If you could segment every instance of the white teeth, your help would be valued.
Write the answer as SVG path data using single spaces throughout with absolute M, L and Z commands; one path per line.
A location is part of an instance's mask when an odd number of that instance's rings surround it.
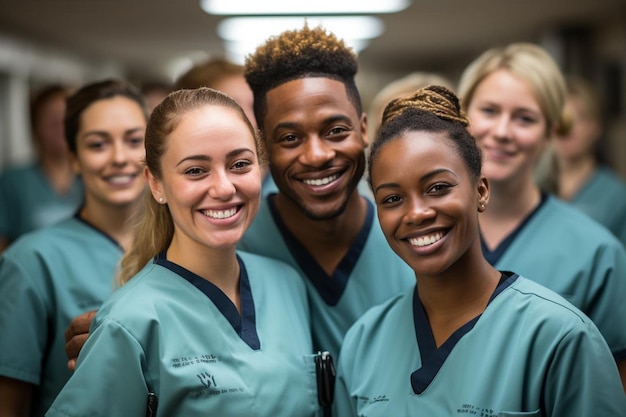
M 229 218 L 233 216 L 237 213 L 237 209 L 238 208 L 234 207 L 232 209 L 228 210 L 203 210 L 203 214 L 208 217 L 210 217 L 216 219 L 224 219 Z
M 307 179 L 303 180 L 304 183 L 308 185 L 315 186 L 320 186 L 325 185 L 337 179 L 339 175 L 337 174 L 336 174 L 331 176 L 320 179 Z
M 422 247 L 430 245 L 440 240 L 444 235 L 442 232 L 437 232 L 435 233 L 427 236 L 423 236 L 416 238 L 410 238 L 409 241 L 411 245 L 419 247 Z
M 128 182 L 132 180 L 134 177 L 133 175 L 120 175 L 116 176 L 112 176 L 108 178 L 108 181 L 115 184 L 123 184 Z

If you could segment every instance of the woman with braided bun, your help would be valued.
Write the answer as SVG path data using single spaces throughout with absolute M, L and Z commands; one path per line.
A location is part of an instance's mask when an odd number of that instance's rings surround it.
M 383 121 L 369 155 L 369 179 L 375 198 L 380 225 L 390 246 L 415 271 L 416 285 L 412 289 L 369 311 L 351 327 L 344 340 L 339 358 L 334 410 L 336 416 L 458 416 L 462 415 L 497 416 L 623 416 L 626 405 L 617 369 L 608 346 L 590 319 L 559 295 L 514 272 L 500 271 L 491 266 L 482 254 L 478 218 L 486 208 L 490 197 L 489 183 L 482 173 L 481 152 L 467 128 L 468 122 L 455 95 L 444 87 L 432 86 L 418 90 L 413 96 L 391 101 L 384 111 Z

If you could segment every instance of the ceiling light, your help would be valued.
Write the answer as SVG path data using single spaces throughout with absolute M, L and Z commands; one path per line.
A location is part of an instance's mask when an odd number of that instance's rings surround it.
M 200 6 L 206 13 L 218 15 L 310 15 L 333 14 L 364 14 L 393 13 L 406 9 L 410 4 L 411 0 L 292 0 L 200 0 Z
M 253 53 L 255 49 L 270 37 L 278 35 L 286 30 L 294 30 L 301 29 L 306 22 L 310 28 L 320 25 L 325 29 L 334 34 L 341 39 L 357 53 L 366 47 L 369 40 L 380 36 L 384 30 L 384 26 L 380 19 L 370 16 L 313 16 L 309 17 L 245 17 L 224 19 L 218 26 L 217 33 L 224 40 L 227 53 L 233 61 L 241 63 L 246 55 Z

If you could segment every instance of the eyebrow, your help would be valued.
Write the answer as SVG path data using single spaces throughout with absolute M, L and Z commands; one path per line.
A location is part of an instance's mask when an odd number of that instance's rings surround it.
M 331 124 L 337 122 L 344 122 L 352 126 L 353 124 L 352 120 L 348 116 L 341 114 L 337 114 L 328 117 L 323 120 L 323 124 L 326 125 Z M 280 122 L 274 129 L 274 131 L 284 128 L 285 129 L 295 129 L 301 126 L 301 123 L 293 122 Z
M 105 130 L 92 130 L 86 132 L 81 135 L 81 138 L 85 138 L 91 136 L 109 137 L 111 136 L 109 132 Z M 124 131 L 124 135 L 130 135 L 139 132 L 141 132 L 146 129 L 140 127 L 136 127 L 134 128 L 128 129 Z
M 214 159 L 211 156 L 203 154 L 197 155 L 191 155 L 184 158 L 175 165 L 178 166 L 186 161 L 197 161 L 210 162 Z M 227 153 L 226 156 L 227 159 L 237 156 L 244 153 L 249 153 L 254 154 L 253 150 L 249 148 L 237 148 Z
M 449 173 L 456 176 L 451 170 L 444 168 L 438 168 L 426 174 L 420 178 L 420 182 L 423 182 L 439 174 L 444 173 Z M 376 194 L 379 190 L 389 188 L 393 189 L 401 186 L 397 183 L 391 183 L 385 183 L 381 184 L 374 189 L 374 194 Z

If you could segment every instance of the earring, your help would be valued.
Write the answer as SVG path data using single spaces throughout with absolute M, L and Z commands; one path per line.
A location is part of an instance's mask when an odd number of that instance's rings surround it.
M 159 203 L 163 203 L 163 197 L 159 197 L 159 201 L 158 199 Z
M 480 209 L 483 210 L 485 209 L 485 204 L 483 203 L 480 204 Z

